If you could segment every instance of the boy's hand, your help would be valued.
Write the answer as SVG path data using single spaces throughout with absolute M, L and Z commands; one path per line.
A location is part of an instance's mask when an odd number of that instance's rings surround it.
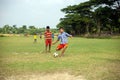
M 73 35 L 69 36 L 71 38 L 74 36 L 71 36 Z
M 57 43 L 59 40 L 56 41 L 52 43 L 53 45 Z
M 54 45 L 56 43 L 54 42 L 51 44 Z

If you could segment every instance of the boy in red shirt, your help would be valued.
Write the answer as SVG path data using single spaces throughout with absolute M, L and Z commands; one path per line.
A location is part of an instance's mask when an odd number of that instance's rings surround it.
M 46 52 L 50 52 L 51 48 L 52 40 L 52 32 L 50 31 L 50 27 L 48 26 L 47 25 L 46 30 L 44 34 L 45 38 L 45 46 L 46 46 L 45 50 Z M 49 49 L 48 51 L 48 47 L 49 45 Z

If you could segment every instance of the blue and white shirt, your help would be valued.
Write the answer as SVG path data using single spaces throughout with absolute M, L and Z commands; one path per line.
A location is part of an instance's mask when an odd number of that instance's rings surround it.
M 62 33 L 58 35 L 58 40 L 60 40 L 60 44 L 64 44 L 68 43 L 68 37 L 72 36 L 71 35 L 65 32 Z

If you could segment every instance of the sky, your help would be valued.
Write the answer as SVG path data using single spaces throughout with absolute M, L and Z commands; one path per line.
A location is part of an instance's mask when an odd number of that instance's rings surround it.
M 78 4 L 89 0 L 0 0 L 0 27 L 2 27 L 7 24 L 11 26 L 13 25 L 17 25 L 17 27 L 21 27 L 22 25 L 33 26 L 33 25 L 39 28 L 43 28 L 44 27 L 49 26 L 53 28 L 56 28 L 56 26 L 59 22 L 59 19 L 64 17 L 65 13 L 61 12 L 61 8 L 62 9 L 70 5 L 73 5 Z

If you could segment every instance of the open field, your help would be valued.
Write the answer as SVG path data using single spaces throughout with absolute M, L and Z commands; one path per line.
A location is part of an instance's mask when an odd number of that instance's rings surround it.
M 45 79 L 52 80 L 119 80 L 120 78 L 120 39 L 93 39 L 79 38 L 75 38 L 69 39 L 69 46 L 66 52 L 64 57 L 60 58 L 55 58 L 54 59 L 53 54 L 57 45 L 52 46 L 52 50 L 51 53 L 44 53 L 44 39 L 42 39 L 42 40 L 38 38 L 38 42 L 37 43 L 33 43 L 33 37 L 25 37 L 21 36 L 17 37 L 0 37 L 0 80 L 47 80 Z

